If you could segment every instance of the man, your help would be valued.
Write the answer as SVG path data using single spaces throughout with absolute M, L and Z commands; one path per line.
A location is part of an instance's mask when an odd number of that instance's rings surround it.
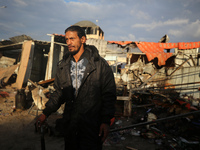
M 51 95 L 48 102 L 46 103 L 46 107 L 43 111 L 43 114 L 38 117 L 37 124 L 41 125 L 51 113 L 56 111 L 61 105 L 61 104 L 65 103 L 65 107 L 63 115 L 64 124 L 63 122 L 64 130 L 65 145 L 65 149 L 72 150 L 102 150 L 102 144 L 108 135 L 109 131 L 109 127 L 111 118 L 113 118 L 115 110 L 116 91 L 116 87 L 112 70 L 105 60 L 98 54 L 98 50 L 93 46 L 86 45 L 86 36 L 84 32 L 81 27 L 77 26 L 71 26 L 65 30 L 65 37 L 69 52 L 64 56 L 63 60 L 59 63 L 57 72 L 55 78 L 54 86 L 55 90 Z

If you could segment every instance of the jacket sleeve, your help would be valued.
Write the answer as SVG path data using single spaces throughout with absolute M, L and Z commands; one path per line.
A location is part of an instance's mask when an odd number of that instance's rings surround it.
M 43 111 L 43 115 L 44 113 L 47 117 L 52 113 L 57 111 L 63 102 L 62 99 L 62 90 L 59 85 L 60 85 L 59 83 L 59 79 L 57 75 L 58 74 L 57 72 L 54 83 L 54 87 L 55 91 L 54 89 L 53 93 L 50 94 L 50 98 L 49 99 L 45 105 L 46 106 L 44 110 Z
M 101 71 L 101 79 L 102 103 L 102 113 L 101 111 L 102 119 L 102 123 L 105 123 L 110 124 L 110 120 L 114 117 L 115 111 L 116 93 L 116 86 L 113 73 L 111 68 L 105 60 L 104 59 Z

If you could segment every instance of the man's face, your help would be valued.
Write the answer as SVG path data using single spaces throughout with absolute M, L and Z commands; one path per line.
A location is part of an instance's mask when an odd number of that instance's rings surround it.
M 80 38 L 78 36 L 76 31 L 68 31 L 65 33 L 65 38 L 67 46 L 68 44 L 68 49 L 70 53 L 70 54 L 74 55 L 78 53 L 81 47 L 85 43 L 83 39 L 84 39 L 84 37 Z

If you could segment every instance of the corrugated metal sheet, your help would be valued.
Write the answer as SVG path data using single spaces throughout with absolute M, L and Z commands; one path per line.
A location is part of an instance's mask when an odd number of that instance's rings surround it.
M 181 95 L 185 95 L 185 94 L 189 96 L 193 96 L 195 98 L 200 98 L 200 91 L 198 89 L 200 87 L 200 83 L 198 83 L 196 82 L 200 82 L 200 66 L 195 66 L 191 67 L 184 67 L 176 71 L 171 77 L 168 81 L 168 84 L 173 84 L 171 85 L 178 84 L 187 84 L 185 85 L 181 85 L 174 87 L 177 88 L 183 88 L 183 89 L 187 88 L 189 90 L 182 90 L 178 91 L 176 91 L 181 93 Z M 174 70 L 170 69 L 168 70 L 168 74 L 172 73 L 172 71 Z M 197 84 L 190 84 L 192 83 L 196 83 Z M 191 88 L 196 88 L 196 89 L 192 89 Z

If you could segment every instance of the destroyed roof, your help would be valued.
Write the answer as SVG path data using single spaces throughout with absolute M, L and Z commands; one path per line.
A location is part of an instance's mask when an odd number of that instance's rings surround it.
M 21 49 L 22 47 L 23 42 L 27 40 L 31 40 L 34 41 L 35 44 L 45 46 L 50 46 L 50 42 L 45 41 L 33 40 L 30 36 L 24 35 L 19 35 L 21 36 L 16 36 L 9 38 L 11 40 L 8 40 L 0 41 L 0 51 L 9 50 L 17 49 Z
M 118 44 L 124 46 L 135 42 L 131 41 L 108 41 L 109 43 L 114 44 Z
M 16 36 L 9 38 L 13 43 L 17 43 L 22 42 L 25 40 L 33 40 L 30 36 L 24 35 L 19 35 L 21 36 Z
M 187 42 L 171 43 L 163 43 L 147 42 L 135 42 L 138 47 L 142 52 L 146 54 L 149 61 L 150 61 L 157 57 L 158 59 L 158 66 L 165 65 L 166 60 L 172 56 L 172 53 L 167 53 L 163 50 L 166 49 L 170 49 L 174 48 L 183 49 L 188 49 L 199 48 L 200 46 L 200 41 L 198 42 Z
M 82 21 L 81 21 L 74 24 L 75 25 L 77 25 L 81 27 L 98 27 L 96 24 L 90 21 L 86 20 Z
M 11 40 L 6 40 L 0 41 L 0 46 L 2 46 L 14 44 L 22 42 L 25 40 L 33 40 L 30 36 L 24 35 L 19 35 L 21 36 L 16 36 L 9 38 Z
M 159 44 L 160 44 L 162 43 L 146 42 L 135 42 L 138 47 L 142 52 L 146 54 L 148 61 L 150 61 L 157 57 L 158 59 L 158 64 L 159 66 L 164 65 L 165 65 L 166 60 L 172 56 L 172 53 L 166 53 L 164 52 L 164 48 L 159 46 Z
M 78 22 L 73 25 L 77 25 L 83 28 L 89 28 L 87 27 L 96 28 L 102 31 L 103 33 L 103 31 L 99 26 L 92 22 L 87 20 L 83 20 L 83 21 Z
M 158 66 L 165 65 L 166 60 L 172 56 L 172 53 L 167 53 L 163 50 L 167 49 L 171 49 L 175 48 L 182 49 L 188 49 L 199 48 L 200 46 L 200 41 L 196 42 L 188 42 L 170 43 L 164 43 L 146 42 L 141 42 L 123 41 L 107 41 L 112 44 L 117 44 L 122 46 L 126 46 L 131 44 L 134 43 L 135 43 L 140 50 L 144 53 L 145 53 L 148 59 L 148 61 L 150 61 L 157 57 L 158 59 Z

